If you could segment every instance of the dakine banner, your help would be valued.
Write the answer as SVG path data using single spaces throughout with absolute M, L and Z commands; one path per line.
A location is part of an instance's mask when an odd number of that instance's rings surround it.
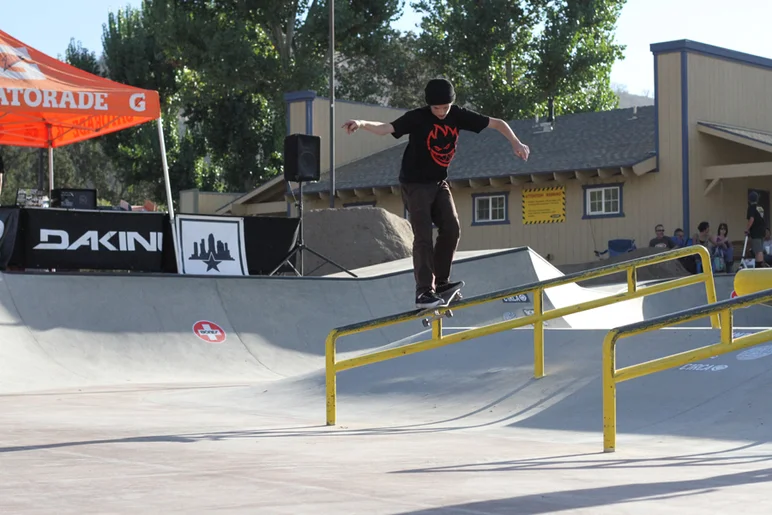
M 281 264 L 293 248 L 299 237 L 299 218 L 255 216 L 244 217 L 244 237 L 248 268 L 250 275 L 268 275 Z M 295 253 L 289 260 L 293 267 L 298 267 L 298 253 Z M 279 269 L 279 273 L 289 272 L 294 274 L 292 269 L 286 265 Z
M 11 207 L 0 208 L 0 269 L 5 270 L 14 252 L 18 232 L 19 222 L 19 208 Z
M 164 223 L 167 219 L 163 213 L 124 212 L 118 211 L 72 211 L 56 209 L 24 209 L 23 213 L 25 230 L 25 267 L 30 268 L 52 268 L 64 270 L 96 269 L 103 270 L 126 270 L 148 272 L 163 272 Z
M 239 217 L 192 215 L 181 214 L 176 217 L 176 229 L 178 241 L 179 257 L 180 264 L 179 269 L 181 274 L 231 276 L 237 275 L 246 276 L 248 272 L 244 234 L 244 220 Z

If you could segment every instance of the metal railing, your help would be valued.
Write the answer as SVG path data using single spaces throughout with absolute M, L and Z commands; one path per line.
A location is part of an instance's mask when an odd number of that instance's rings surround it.
M 603 340 L 603 428 L 604 452 L 616 452 L 616 388 L 618 383 L 713 357 L 740 350 L 772 340 L 772 329 L 733 339 L 733 311 L 739 309 L 766 302 L 772 302 L 772 289 L 689 309 L 612 329 Z M 616 347 L 618 340 L 673 325 L 707 317 L 719 316 L 720 322 L 720 342 L 695 349 L 659 358 L 638 364 L 616 369 Z
M 425 317 L 421 314 L 425 310 L 415 310 L 332 329 L 326 340 L 326 425 L 334 425 L 336 421 L 337 402 L 336 397 L 336 381 L 338 372 L 497 333 L 533 324 L 534 330 L 534 378 L 544 377 L 544 322 L 550 320 L 612 304 L 699 283 L 705 283 L 708 304 L 716 303 L 716 294 L 709 254 L 706 248 L 698 245 L 673 250 L 542 281 L 468 298 L 451 305 L 454 311 L 496 301 L 513 296 L 532 293 L 534 311 L 532 315 L 465 330 L 448 335 L 442 335 L 442 319 L 435 319 L 432 324 L 432 338 L 390 349 L 382 350 L 340 361 L 336 361 L 336 345 L 338 338 Z M 581 303 L 547 311 L 543 310 L 543 294 L 546 289 L 609 275 L 623 271 L 627 272 L 627 291 Z M 701 273 L 659 283 L 639 289 L 637 283 L 637 270 L 642 267 L 679 259 L 691 255 L 699 255 L 705 265 Z M 719 322 L 717 317 L 712 317 L 712 327 L 719 328 Z

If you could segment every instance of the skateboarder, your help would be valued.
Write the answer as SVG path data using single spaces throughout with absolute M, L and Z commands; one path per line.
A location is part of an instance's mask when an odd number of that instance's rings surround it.
M 453 85 L 447 79 L 431 79 L 425 87 L 425 106 L 410 110 L 390 123 L 360 120 L 348 120 L 343 126 L 349 135 L 361 128 L 377 135 L 391 134 L 396 139 L 409 134 L 409 141 L 403 154 L 399 177 L 402 197 L 414 234 L 413 259 L 416 287 L 416 308 L 433 308 L 446 303 L 441 296 L 460 288 L 464 283 L 450 281 L 452 261 L 460 238 L 459 219 L 447 179 L 449 166 L 455 155 L 459 130 L 465 130 L 479 133 L 489 126 L 504 135 L 511 144 L 514 154 L 524 160 L 528 159 L 530 150 L 517 137 L 505 121 L 454 105 L 455 93 Z M 433 222 L 438 228 L 437 242 L 433 244 Z

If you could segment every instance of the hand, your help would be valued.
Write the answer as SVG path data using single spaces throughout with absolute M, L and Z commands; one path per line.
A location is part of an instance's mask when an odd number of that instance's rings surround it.
M 342 128 L 346 130 L 348 134 L 351 134 L 357 130 L 361 127 L 360 122 L 357 120 L 349 120 L 343 124 Z
M 525 145 L 518 141 L 518 142 L 512 144 L 513 150 L 516 155 L 521 158 L 527 162 L 530 152 L 529 146 Z

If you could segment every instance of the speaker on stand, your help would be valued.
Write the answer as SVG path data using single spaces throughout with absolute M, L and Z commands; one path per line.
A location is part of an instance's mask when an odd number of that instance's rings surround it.
M 318 182 L 320 178 L 320 158 L 321 138 L 318 136 L 302 134 L 293 134 L 285 137 L 284 144 L 284 177 L 286 182 L 297 182 L 299 186 L 299 197 L 296 202 L 299 216 L 299 235 L 296 243 L 285 258 L 269 275 L 274 275 L 286 264 L 299 276 L 303 276 L 304 271 L 303 260 L 303 252 L 307 251 L 353 277 L 357 277 L 355 274 L 323 255 L 313 250 L 304 243 L 303 213 L 303 182 Z M 299 271 L 289 261 L 295 254 L 299 254 Z

